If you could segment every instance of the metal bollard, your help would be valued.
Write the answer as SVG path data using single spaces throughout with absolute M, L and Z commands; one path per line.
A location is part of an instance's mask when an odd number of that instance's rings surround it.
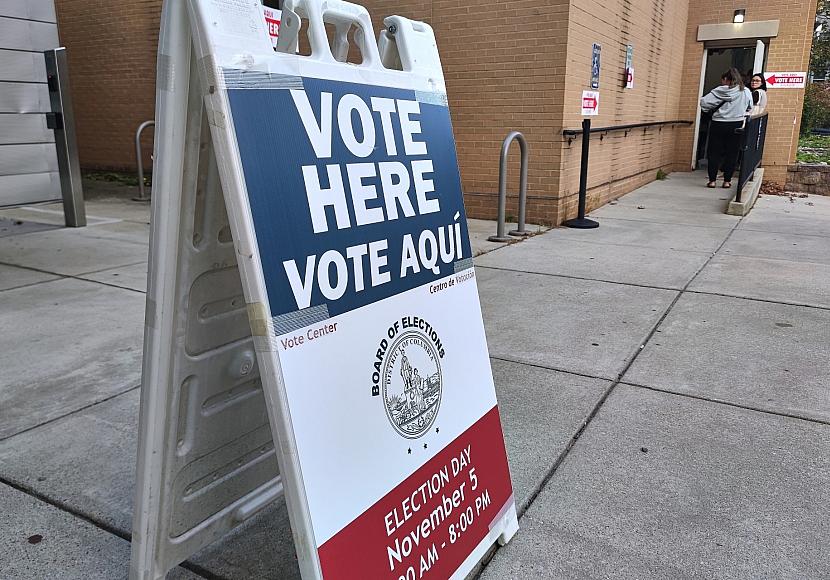
M 591 125 L 591 119 L 584 119 L 582 123 L 582 142 L 578 207 L 578 217 L 562 222 L 567 227 L 581 229 L 590 229 L 599 227 L 599 223 L 585 217 L 586 206 L 588 165 Z
M 135 139 L 135 148 L 139 187 L 139 196 L 133 198 L 133 201 L 150 201 L 150 196 L 145 195 L 144 173 L 142 151 L 140 139 L 142 133 L 145 128 L 156 125 L 153 119 L 140 124 L 136 132 Z
M 509 242 L 511 238 L 505 236 L 505 222 L 507 187 L 507 173 L 506 169 L 508 149 L 514 139 L 519 141 L 521 158 L 520 175 L 519 207 L 518 228 L 509 232 L 510 236 L 527 236 L 531 234 L 525 230 L 527 182 L 528 148 L 525 138 L 522 133 L 513 130 L 504 140 L 501 151 L 499 174 L 499 201 L 497 231 L 496 235 L 488 237 L 488 241 L 501 242 Z
M 67 227 L 82 227 L 87 225 L 75 129 L 72 101 L 69 89 L 66 49 L 62 47 L 44 52 L 51 112 L 46 114 L 47 128 L 54 130 L 55 142 L 65 222 Z

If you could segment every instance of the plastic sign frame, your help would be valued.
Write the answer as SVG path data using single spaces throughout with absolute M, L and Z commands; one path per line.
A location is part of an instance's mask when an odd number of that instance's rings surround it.
M 302 577 L 465 577 L 495 542 L 505 543 L 517 532 L 518 524 L 478 298 L 441 65 L 431 27 L 399 17 L 387 18 L 377 46 L 368 13 L 360 6 L 333 0 L 285 1 L 276 53 L 272 48 L 259 1 L 188 0 L 187 22 L 168 27 L 164 40 L 171 85 L 182 81 L 175 74 L 189 67 L 183 46 L 191 37 L 202 81 L 188 90 L 202 93 L 222 185 Z M 164 185 L 175 187 L 182 170 L 181 153 L 194 145 L 162 125 L 163 149 L 173 154 L 158 158 Z M 187 93 L 163 108 L 160 122 L 173 124 L 188 105 Z M 296 55 L 301 19 L 306 20 L 311 56 Z M 358 66 L 347 62 L 351 28 L 363 59 Z M 326 23 L 334 25 L 335 38 L 326 38 Z

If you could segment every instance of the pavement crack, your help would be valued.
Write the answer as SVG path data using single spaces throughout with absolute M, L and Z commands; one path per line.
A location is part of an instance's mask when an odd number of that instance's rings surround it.
M 528 361 L 503 355 L 496 356 L 491 354 L 490 358 L 497 361 L 508 362 L 560 373 L 608 382 L 612 380 L 607 377 L 604 377 L 561 368 Z
M 645 385 L 627 381 L 622 381 L 619 383 L 628 386 L 665 394 L 717 404 L 770 415 L 798 420 L 824 425 L 830 425 L 830 420 L 819 419 L 785 412 L 775 411 L 758 406 L 747 405 L 725 400 L 692 393 L 679 392 L 666 388 Z
M 714 229 L 729 230 L 734 228 L 738 220 L 728 225 L 716 225 L 718 226 L 699 224 L 695 224 L 683 222 L 663 222 L 650 220 L 604 216 L 595 216 L 599 219 L 603 220 L 635 222 L 673 226 L 679 226 L 697 228 Z M 617 207 L 632 209 L 636 207 L 635 205 L 629 205 L 617 204 Z M 650 208 L 656 211 L 662 211 L 658 208 Z M 603 243 L 601 242 L 588 242 L 591 243 Z M 647 206 L 645 209 L 649 209 Z
M 722 255 L 727 258 L 741 258 L 755 260 L 764 260 L 772 262 L 791 263 L 819 266 L 830 266 L 827 261 L 824 261 L 805 259 L 802 254 L 797 260 L 792 258 L 768 256 L 755 254 L 750 254 L 732 251 L 730 251 Z
M 91 525 L 127 541 L 131 541 L 131 535 L 113 525 L 83 513 L 63 501 L 56 499 L 44 494 L 29 486 L 8 479 L 0 475 L 0 483 L 32 497 L 59 510 L 70 514 L 77 518 L 82 520 Z
M 101 530 L 131 543 L 132 534 L 109 523 L 84 513 L 65 502 L 48 496 L 31 487 L 0 476 L 0 483 L 27 495 L 60 511 L 64 512 Z M 183 561 L 178 566 L 208 580 L 231 580 L 223 576 L 218 575 L 197 564 L 187 561 Z
M 786 301 L 780 301 L 747 296 L 741 296 L 735 295 L 702 290 L 687 290 L 686 292 L 690 294 L 697 294 L 714 296 L 725 297 L 748 301 L 779 305 L 783 305 L 807 308 L 819 310 L 830 310 L 830 307 L 813 304 L 801 303 Z
M 69 278 L 89 283 L 97 284 L 117 289 L 124 290 L 143 295 L 146 295 L 146 291 L 124 286 L 114 284 L 98 280 L 94 280 L 73 276 L 66 277 Z
M 557 274 L 535 271 L 524 270 L 494 266 L 480 265 L 476 264 L 476 268 L 486 269 L 506 272 L 521 273 L 551 277 L 604 283 L 649 289 L 663 290 L 675 292 L 679 291 L 678 288 L 671 288 L 667 287 L 616 281 L 596 278 L 583 277 L 563 274 Z
M 0 438 L 0 443 L 22 434 L 27 433 L 63 419 L 75 415 L 91 408 L 102 404 L 140 388 L 140 384 L 126 389 L 102 399 L 96 401 L 65 414 L 53 418 Z
M 0 265 L 18 268 L 53 276 L 57 276 L 60 280 L 71 279 L 89 283 L 97 284 L 146 295 L 146 291 L 118 285 L 106 282 L 82 277 L 111 270 L 130 267 L 147 263 L 143 260 L 138 262 L 109 267 L 77 274 L 65 274 L 28 266 L 23 266 L 16 264 L 0 261 Z M 46 280 L 11 288 L 3 289 L 2 292 L 36 285 L 59 281 L 57 280 Z
M 83 272 L 70 276 L 74 277 L 83 276 L 104 272 L 111 270 L 125 268 L 140 265 L 147 264 L 147 260 L 141 260 L 133 263 L 123 264 L 124 265 L 110 266 L 90 271 Z
M 65 274 L 54 272 L 30 266 L 26 266 L 8 262 L 0 261 L 0 265 L 12 267 L 27 270 L 49 275 L 58 276 L 64 278 L 71 277 Z
M 39 281 L 12 287 L 7 288 L 3 288 L 0 292 L 5 292 L 14 290 L 18 290 L 31 287 L 50 282 L 56 281 L 62 278 L 66 278 L 65 276 L 55 275 L 56 277 L 52 279 L 44 280 Z
M 767 234 L 790 235 L 794 236 L 809 237 L 825 238 L 830 237 L 826 234 L 819 234 L 795 233 L 791 231 L 773 231 L 769 230 L 757 229 L 750 227 L 741 227 L 740 230 L 743 231 L 748 231 Z

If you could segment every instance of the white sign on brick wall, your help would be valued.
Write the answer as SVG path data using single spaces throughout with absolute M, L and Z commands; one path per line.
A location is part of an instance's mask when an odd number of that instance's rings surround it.
M 594 116 L 598 115 L 599 95 L 599 91 L 588 91 L 586 90 L 582 92 L 581 111 L 581 116 Z
M 786 88 L 801 89 L 805 87 L 807 75 L 807 72 L 765 72 L 764 76 L 768 88 Z

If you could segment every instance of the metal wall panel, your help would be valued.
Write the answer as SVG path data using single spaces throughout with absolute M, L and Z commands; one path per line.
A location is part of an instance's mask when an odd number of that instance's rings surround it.
M 60 175 L 56 172 L 46 173 L 0 176 L 0 207 L 22 205 L 44 201 L 61 200 Z
M 9 16 L 17 18 L 47 22 L 56 22 L 56 15 L 53 0 L 0 0 L 0 16 Z
M 47 84 L 31 83 L 0 82 L 0 113 L 46 113 L 51 111 L 51 105 Z
M 59 47 L 57 24 L 32 21 L 13 18 L 0 17 L 0 48 L 40 52 Z
M 0 147 L 0 176 L 6 175 L 58 172 L 58 165 L 55 144 L 43 144 L 9 145 Z
M 30 114 L 0 114 L 0 145 L 13 144 L 42 143 L 54 142 L 54 134 L 52 130 L 47 128 L 46 119 L 46 115 Z
M 39 82 L 46 83 L 47 79 L 45 69 L 44 56 L 40 53 L 6 50 L 0 49 L 0 81 L 25 82 Z M 2 39 L 0 39 L 0 44 L 2 44 Z
M 54 131 L 48 128 L 45 113 L 53 110 L 47 85 L 46 63 L 43 51 L 58 48 L 59 41 L 53 0 L 0 0 L 0 207 L 53 200 L 61 198 L 61 191 Z

